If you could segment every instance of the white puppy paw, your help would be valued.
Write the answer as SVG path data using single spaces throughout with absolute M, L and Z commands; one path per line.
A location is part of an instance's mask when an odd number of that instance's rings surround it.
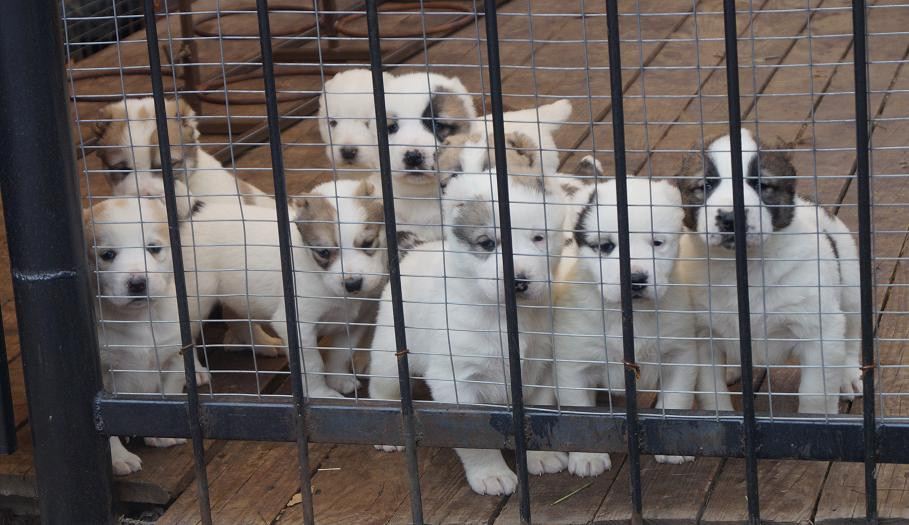
M 694 461 L 694 456 L 684 456 L 662 455 L 655 455 L 654 457 L 656 462 L 663 464 L 681 464 L 689 462 Z
M 545 473 L 556 473 L 560 472 L 566 468 L 568 464 L 568 454 L 564 452 L 546 451 L 527 451 L 527 465 L 529 473 L 535 475 L 541 475 Z
M 308 390 L 308 397 L 315 398 L 343 398 L 344 396 L 336 390 L 326 385 L 321 386 L 317 387 L 310 386 Z
M 338 374 L 334 375 L 326 376 L 326 382 L 329 387 L 343 394 L 349 394 L 359 389 L 360 383 L 353 374 Z
M 725 378 L 727 385 L 731 385 L 737 382 L 741 379 L 741 371 L 740 367 L 729 367 L 725 369 Z
M 841 398 L 847 400 L 851 401 L 858 397 L 863 395 L 863 385 L 861 369 L 847 369 L 844 373 L 844 381 L 841 387 Z
M 206 385 L 210 383 L 211 379 L 211 374 L 208 368 L 204 366 L 200 365 L 196 365 L 195 379 L 198 386 Z
M 140 457 L 132 453 L 125 449 L 118 451 L 112 451 L 112 467 L 114 475 L 119 476 L 125 476 L 140 471 L 142 463 Z
M 382 445 L 374 445 L 375 449 L 385 452 L 403 452 L 406 448 L 402 446 Z
M 152 447 L 165 448 L 186 443 L 187 440 L 183 438 L 169 438 L 151 437 L 147 437 L 143 439 L 147 446 Z
M 513 493 L 517 485 L 517 475 L 505 466 L 493 465 L 491 466 L 484 466 L 472 469 L 466 473 L 467 480 L 472 489 L 477 493 L 483 495 L 509 495 Z
M 583 477 L 592 476 L 597 476 L 611 468 L 611 461 L 609 455 L 605 453 L 570 452 L 568 459 L 568 469 L 571 474 Z

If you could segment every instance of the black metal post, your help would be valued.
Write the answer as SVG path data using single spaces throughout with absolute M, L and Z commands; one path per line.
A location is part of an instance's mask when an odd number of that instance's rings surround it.
M 735 0 L 724 0 L 724 29 L 730 138 L 733 190 L 736 279 L 743 413 L 743 439 L 745 458 L 747 505 L 750 525 L 760 525 L 757 462 L 755 448 L 756 421 L 755 417 L 751 347 L 750 294 L 748 280 L 745 209 L 744 200 L 741 134 L 741 116 L 738 71 L 737 34 Z
M 500 221 L 503 277 L 505 284 L 505 307 L 513 417 L 520 517 L 522 523 L 530 523 L 531 515 L 527 461 L 527 447 L 519 339 L 519 331 L 514 283 L 514 269 L 509 202 L 509 190 L 506 155 L 500 63 L 497 21 L 497 8 L 495 0 L 485 0 L 486 41 L 488 58 L 491 111 L 493 122 L 493 132 Z
M 866 516 L 868 523 L 878 523 L 877 502 L 876 467 L 878 448 L 876 431 L 874 394 L 875 390 L 874 373 L 875 369 L 874 352 L 874 305 L 871 207 L 872 203 L 869 152 L 871 146 L 869 138 L 866 32 L 866 10 L 864 0 L 852 0 L 854 70 L 857 173 L 857 188 L 859 233 L 861 336 L 863 383 L 863 415 Z
M 400 275 L 394 200 L 387 126 L 383 125 L 387 119 L 384 96 L 385 92 L 383 75 L 377 0 L 367 0 L 366 4 L 370 61 L 372 77 L 384 212 L 384 216 L 394 328 L 401 400 L 402 429 L 410 484 L 410 497 L 413 524 L 423 525 L 423 514 L 412 395 Z
M 304 524 L 309 525 L 314 523 L 311 483 L 311 471 L 308 452 L 309 443 L 305 421 L 305 392 L 303 378 L 294 279 L 294 270 L 291 240 L 289 211 L 286 205 L 287 195 L 274 70 L 267 0 L 257 0 L 256 4 L 266 102 L 267 125 L 271 157 L 276 206 L 282 278 L 288 349 L 295 411 L 294 415 L 304 517 Z
M 620 37 L 617 0 L 607 0 L 607 29 L 614 152 L 614 158 L 616 178 L 618 239 L 620 266 L 623 348 L 626 401 L 627 438 L 630 490 L 632 511 L 631 522 L 635 525 L 643 524 L 640 461 L 640 444 L 636 384 L 637 370 L 635 350 L 632 297 L 630 291 L 631 281 L 627 192 L 627 177 L 624 130 L 623 86 L 621 68 Z
M 11 390 L 4 331 L 2 325 L 2 315 L 0 315 L 0 454 L 12 454 L 17 448 L 15 415 L 13 410 Z
M 203 435 L 200 424 L 201 416 L 195 366 L 195 349 L 190 322 L 182 252 L 182 247 L 173 174 L 163 83 L 156 25 L 155 0 L 144 0 L 144 17 L 146 24 L 146 39 L 153 96 L 162 175 L 164 183 L 166 209 L 179 322 L 187 392 L 186 415 L 189 424 L 200 510 L 203 523 L 208 525 L 212 522 Z
M 30 417 L 40 514 L 44 523 L 71 523 L 75 516 L 84 523 L 112 523 L 111 462 L 108 440 L 96 430 L 92 404 L 103 386 L 86 261 L 79 190 L 64 75 L 59 2 L 48 0 L 15 0 L 4 4 L 0 25 L 0 179 Z

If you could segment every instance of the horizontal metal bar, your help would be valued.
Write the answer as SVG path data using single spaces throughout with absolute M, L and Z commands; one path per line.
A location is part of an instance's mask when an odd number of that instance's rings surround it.
M 831 416 L 826 420 L 757 420 L 755 440 L 756 456 L 761 459 L 803 459 L 859 462 L 864 460 L 862 421 L 846 416 Z M 641 410 L 641 453 L 652 454 L 743 457 L 741 416 L 731 413 L 720 418 L 702 418 L 708 413 L 692 412 L 667 417 L 661 412 Z M 512 413 L 505 408 L 467 407 L 415 401 L 415 433 L 422 447 L 514 448 Z M 305 419 L 310 442 L 404 445 L 400 422 L 400 404 L 393 402 L 359 400 L 356 405 L 344 400 L 312 400 L 307 403 Z M 625 414 L 584 407 L 585 413 L 568 413 L 536 408 L 526 409 L 528 448 L 535 450 L 551 450 L 605 452 L 625 452 Z M 292 442 L 296 440 L 293 402 L 250 402 L 236 396 L 221 396 L 212 401 L 201 401 L 202 428 L 205 438 L 219 439 Z M 185 414 L 185 401 L 178 399 L 157 399 L 101 394 L 96 403 L 96 419 L 105 434 L 120 435 L 189 437 L 189 429 Z M 876 427 L 880 437 L 879 461 L 885 463 L 909 463 L 909 424 L 887 423 Z

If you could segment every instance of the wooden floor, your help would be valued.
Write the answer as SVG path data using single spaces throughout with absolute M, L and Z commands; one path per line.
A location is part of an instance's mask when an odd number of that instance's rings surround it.
M 803 193 L 834 209 L 855 229 L 854 145 L 851 20 L 846 0 L 756 0 L 738 3 L 743 117 L 765 142 L 800 143 L 795 159 Z M 721 0 L 668 0 L 620 3 L 630 13 L 637 3 L 642 17 L 621 17 L 628 168 L 636 175 L 664 176 L 676 170 L 685 150 L 726 128 L 726 112 L 722 4 Z M 909 417 L 909 407 L 901 395 L 909 387 L 904 366 L 909 286 L 909 269 L 904 257 L 909 229 L 909 176 L 903 176 L 909 163 L 909 69 L 904 67 L 909 51 L 909 9 L 894 1 L 869 1 L 871 114 L 873 118 L 874 219 L 880 372 L 886 417 Z M 505 103 L 517 109 L 561 97 L 573 97 L 573 120 L 556 135 L 567 170 L 592 150 L 611 171 L 611 120 L 604 17 L 579 17 L 584 1 L 509 0 L 502 3 L 499 20 Z M 210 441 L 206 444 L 211 502 L 216 523 L 298 523 L 302 521 L 295 444 Z M 382 453 L 363 446 L 312 444 L 310 453 L 317 523 L 338 524 L 405 524 L 411 518 L 404 455 Z M 865 522 L 862 465 L 824 462 L 767 460 L 759 462 L 761 517 L 769 524 L 840 524 Z M 740 524 L 747 518 L 742 460 L 701 457 L 688 465 L 658 465 L 648 456 L 643 461 L 644 518 L 650 523 Z M 611 470 L 592 480 L 561 474 L 531 479 L 535 523 L 628 523 L 630 516 L 628 467 L 621 454 L 615 454 Z M 190 446 L 155 451 L 136 445 L 145 467 L 141 473 L 118 480 L 117 493 L 132 517 L 169 524 L 200 522 Z M 473 495 L 452 450 L 421 449 L 419 454 L 425 516 L 427 523 L 518 523 L 517 499 Z M 35 490 L 22 373 L 7 264 L 1 264 L 0 291 L 21 451 L 0 460 L 0 504 L 19 513 L 34 512 Z M 486 50 L 475 41 L 483 22 L 457 31 L 458 38 L 408 52 L 405 42 L 387 41 L 384 52 L 412 53 L 395 70 L 424 70 L 428 61 L 433 71 L 458 75 L 470 89 L 481 93 L 488 84 L 477 64 Z M 212 353 L 213 393 L 288 393 L 284 359 L 256 358 L 258 377 L 246 372 L 255 365 L 248 353 Z M 314 120 L 287 118 L 282 138 L 290 192 L 301 192 L 329 173 Z M 880 516 L 894 523 L 909 523 L 909 466 L 882 464 L 877 472 Z M 236 136 L 208 134 L 203 139 L 246 179 L 269 189 L 271 177 L 268 144 L 252 146 L 233 156 L 222 146 Z M 783 369 L 757 373 L 758 410 L 792 413 L 793 398 L 775 395 L 771 405 L 766 394 L 797 390 L 797 372 Z M 257 56 L 256 40 L 205 41 L 199 42 L 203 62 L 244 62 Z M 139 33 L 116 49 L 109 48 L 76 65 L 87 67 L 145 64 L 145 46 Z M 119 84 L 96 80 L 77 83 L 77 93 L 120 92 Z M 280 89 L 318 90 L 317 76 L 280 80 Z M 231 106 L 231 113 L 262 123 L 262 106 Z M 124 85 L 130 94 L 149 91 L 142 77 L 125 77 Z M 100 104 L 81 102 L 75 107 L 80 119 L 91 118 Z M 224 28 L 253 28 L 253 18 L 233 17 Z M 272 19 L 274 28 L 301 23 L 289 15 Z M 586 2 L 587 15 L 602 15 L 602 2 Z M 85 168 L 98 169 L 98 160 L 86 149 Z M 100 176 L 88 175 L 94 195 L 101 191 Z M 223 106 L 205 105 L 205 115 L 223 115 Z M 405 26 L 412 20 L 392 18 L 382 24 Z M 195 9 L 214 5 L 214 0 L 201 0 Z M 859 415 L 858 402 L 843 409 Z M 88 139 L 88 123 L 78 133 Z M 262 89 L 250 80 L 246 88 Z

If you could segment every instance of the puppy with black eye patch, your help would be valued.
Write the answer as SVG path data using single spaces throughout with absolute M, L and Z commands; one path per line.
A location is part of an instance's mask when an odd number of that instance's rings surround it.
M 843 221 L 796 193 L 796 172 L 787 154 L 760 148 L 748 130 L 742 129 L 742 163 L 745 179 L 743 184 L 752 340 L 752 359 L 755 366 L 783 365 L 793 356 L 800 363 L 799 413 L 836 414 L 840 395 L 850 397 L 860 393 L 858 265 L 856 242 Z M 699 376 L 699 401 L 702 408 L 732 410 L 726 384 L 737 379 L 740 360 L 738 333 L 732 186 L 731 149 L 728 135 L 712 141 L 704 153 L 688 159 L 675 180 L 683 195 L 686 225 L 692 232 L 682 242 L 683 277 L 692 287 L 694 307 L 706 313 L 698 321 L 699 335 L 713 340 L 700 345 L 701 362 L 732 365 L 728 379 L 721 366 L 703 367 Z
M 515 282 L 507 283 L 503 280 L 496 184 L 495 177 L 489 172 L 482 174 L 462 174 L 451 180 L 445 192 L 445 239 L 421 245 L 401 262 L 401 280 L 411 373 L 425 380 L 435 401 L 470 404 L 505 404 L 509 401 L 505 381 L 509 372 L 504 300 L 506 286 L 513 286 L 518 305 L 519 340 L 524 385 L 549 385 L 550 376 L 546 364 L 551 358 L 550 337 L 534 333 L 549 325 L 550 278 L 561 244 L 561 234 L 547 228 L 547 224 L 562 224 L 563 208 L 543 204 L 554 195 L 538 176 L 510 176 L 509 186 L 514 258 Z M 400 399 L 390 288 L 383 292 L 371 357 L 369 393 L 373 399 Z M 518 479 L 498 450 L 457 449 L 470 487 L 479 494 L 499 495 L 513 493 Z M 567 455 L 559 452 L 529 451 L 528 470 L 534 474 L 560 471 L 566 467 Z M 527 404 L 551 405 L 554 400 L 552 388 L 527 387 Z
M 83 212 L 92 286 L 98 295 L 95 306 L 104 388 L 110 392 L 141 394 L 178 394 L 182 392 L 185 382 L 181 340 L 165 206 L 160 199 L 116 198 L 100 202 Z M 113 473 L 117 475 L 126 475 L 141 470 L 141 458 L 125 449 L 118 436 L 110 437 Z M 187 274 L 187 290 L 198 290 L 204 295 L 212 295 L 214 291 L 211 280 L 203 276 L 197 282 L 192 274 Z M 167 447 L 183 443 L 184 439 L 161 437 L 146 437 L 144 441 L 148 446 Z M 191 313 L 211 307 L 210 301 L 205 299 L 199 304 L 192 293 L 188 298 Z M 208 381 L 208 371 L 196 360 L 196 381 L 202 385 Z M 193 211 L 183 206 L 179 215 L 183 219 Z
M 683 231 L 683 213 L 679 191 L 668 182 L 636 177 L 628 177 L 629 252 L 631 271 L 630 293 L 632 297 L 636 361 L 640 368 L 639 389 L 661 389 L 656 407 L 668 409 L 689 409 L 693 406 L 697 354 L 689 295 L 677 273 L 679 241 Z M 574 230 L 578 258 L 565 282 L 561 283 L 555 316 L 554 367 L 560 407 L 594 406 L 596 390 L 605 389 L 613 395 L 623 396 L 625 386 L 623 360 L 621 289 L 619 274 L 619 262 L 616 183 L 612 180 L 597 185 L 578 217 Z M 611 466 L 608 454 L 571 452 L 567 468 L 574 474 L 582 476 L 598 475 Z M 658 462 L 679 463 L 691 458 L 677 456 L 656 456 Z
M 391 79 L 385 84 L 386 92 L 387 128 L 395 199 L 396 220 L 399 227 L 413 232 L 426 241 L 438 240 L 442 237 L 441 222 L 442 214 L 440 200 L 442 184 L 437 167 L 439 149 L 446 139 L 454 135 L 482 131 L 472 99 L 459 79 L 434 73 L 420 73 L 402 75 Z

